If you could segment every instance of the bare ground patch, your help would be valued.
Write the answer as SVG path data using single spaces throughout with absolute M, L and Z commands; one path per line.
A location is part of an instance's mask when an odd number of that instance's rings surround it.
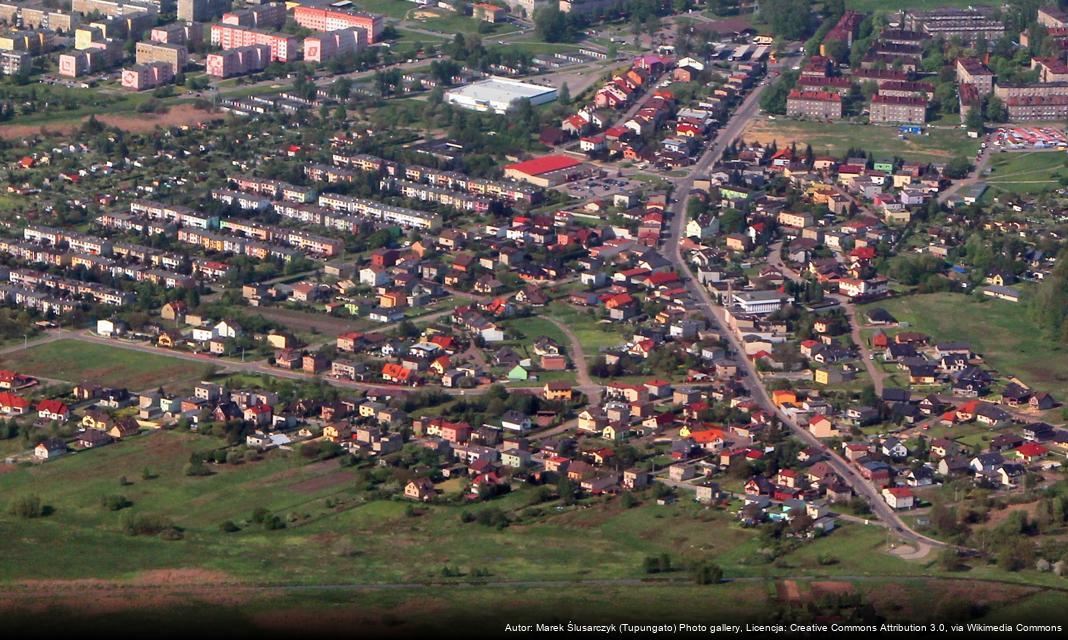
M 190 104 L 173 105 L 166 113 L 159 114 L 153 113 L 100 114 L 96 116 L 97 120 L 109 126 L 113 126 L 132 133 L 144 133 L 153 131 L 156 127 L 189 126 L 223 119 L 225 115 L 202 110 Z M 0 126 L 0 138 L 10 140 L 26 138 L 38 135 L 51 134 L 68 135 L 76 131 L 90 116 L 72 120 L 38 124 L 11 124 Z

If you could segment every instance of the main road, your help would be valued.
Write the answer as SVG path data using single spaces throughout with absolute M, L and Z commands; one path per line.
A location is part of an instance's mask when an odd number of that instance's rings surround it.
M 708 149 L 684 176 L 671 180 L 674 189 L 672 202 L 668 210 L 672 217 L 668 235 L 665 241 L 666 256 L 686 282 L 687 289 L 695 302 L 692 308 L 698 310 L 710 321 L 721 328 L 721 333 L 727 337 L 740 370 L 743 374 L 743 383 L 755 401 L 789 428 L 803 442 L 824 452 L 835 471 L 853 490 L 857 495 L 867 500 L 874 514 L 904 540 L 916 546 L 919 556 L 934 547 L 943 548 L 953 546 L 913 531 L 886 503 L 873 485 L 869 483 L 843 458 L 778 408 L 772 401 L 752 362 L 746 357 L 738 336 L 728 329 L 723 308 L 713 302 L 706 289 L 698 283 L 682 254 L 681 245 L 686 219 L 686 202 L 696 177 L 705 173 L 722 157 L 724 148 L 740 135 L 753 117 L 758 113 L 760 96 L 767 86 L 762 83 L 748 95 L 718 134 Z

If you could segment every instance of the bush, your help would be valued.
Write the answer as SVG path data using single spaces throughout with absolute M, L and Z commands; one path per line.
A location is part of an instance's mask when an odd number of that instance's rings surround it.
M 26 495 L 14 499 L 9 507 L 9 513 L 15 516 L 28 519 L 41 517 L 45 515 L 46 511 L 44 506 L 39 496 L 35 495 Z
M 163 516 L 150 514 L 128 513 L 122 518 L 121 523 L 123 529 L 127 535 L 135 536 L 140 535 L 156 535 L 161 533 L 167 529 L 173 529 L 174 527 L 170 520 Z
M 694 568 L 694 577 L 696 584 L 701 585 L 716 584 L 721 582 L 723 578 L 723 569 L 716 564 L 711 562 L 699 563 Z
M 101 496 L 100 502 L 103 508 L 110 511 L 117 511 L 133 505 L 124 495 L 116 494 L 112 495 Z
M 220 524 L 220 530 L 225 533 L 230 533 L 240 531 L 240 529 L 232 520 L 227 520 Z
M 209 476 L 214 474 L 202 461 L 188 462 L 183 468 L 183 473 L 185 476 L 196 477 Z

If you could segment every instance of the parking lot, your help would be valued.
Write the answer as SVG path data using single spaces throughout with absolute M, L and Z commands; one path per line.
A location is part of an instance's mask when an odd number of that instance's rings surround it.
M 611 198 L 614 194 L 635 192 L 643 188 L 644 183 L 624 177 L 613 176 L 601 178 L 578 181 L 566 184 L 562 188 L 570 195 L 576 198 L 584 200 L 602 198 Z

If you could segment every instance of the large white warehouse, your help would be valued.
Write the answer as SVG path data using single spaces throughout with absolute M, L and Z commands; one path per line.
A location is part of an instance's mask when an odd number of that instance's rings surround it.
M 550 102 L 558 98 L 556 89 L 517 81 L 505 78 L 493 77 L 448 91 L 444 95 L 447 102 L 465 108 L 480 111 L 491 111 L 501 114 L 506 113 L 513 103 L 524 98 L 529 99 L 534 106 Z

